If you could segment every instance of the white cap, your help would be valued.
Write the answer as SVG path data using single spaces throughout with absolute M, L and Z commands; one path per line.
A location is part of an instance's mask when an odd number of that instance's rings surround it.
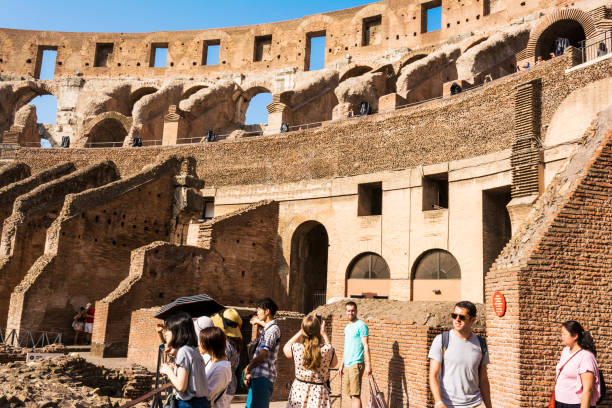
M 199 334 L 201 330 L 209 327 L 213 327 L 215 325 L 214 324 L 211 318 L 207 316 L 201 316 L 201 317 L 194 319 L 193 320 L 195 332 L 199 343 Z

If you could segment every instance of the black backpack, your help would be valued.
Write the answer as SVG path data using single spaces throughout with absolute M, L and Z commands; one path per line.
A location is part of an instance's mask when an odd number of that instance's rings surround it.
M 442 334 L 442 351 L 443 357 L 447 347 L 448 349 L 449 341 L 450 331 L 444 331 Z M 477 335 L 480 345 L 482 355 L 481 360 L 481 362 L 485 355 L 488 351 L 486 340 L 482 337 L 478 335 Z
M 606 397 L 607 392 L 607 388 L 605 383 L 604 376 L 601 370 L 599 370 L 600 390 L 600 397 L 597 401 L 597 405 L 601 404 Z

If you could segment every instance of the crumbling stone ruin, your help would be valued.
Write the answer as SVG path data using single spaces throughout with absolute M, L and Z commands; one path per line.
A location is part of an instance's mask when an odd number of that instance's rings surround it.
M 410 406 L 425 407 L 433 405 L 425 380 L 427 349 L 434 335 L 450 325 L 440 310 L 463 298 L 478 303 L 491 354 L 489 374 L 496 407 L 530 407 L 545 404 L 554 378 L 559 323 L 570 318 L 584 322 L 601 349 L 611 349 L 612 191 L 612 1 L 606 0 L 449 1 L 385 0 L 362 6 L 284 22 L 222 29 L 139 34 L 113 33 L 67 33 L 0 29 L 0 283 L 0 326 L 6 333 L 51 332 L 70 340 L 72 315 L 82 305 L 96 302 L 91 352 L 98 357 L 122 357 L 150 368 L 156 352 L 154 311 L 179 296 L 205 292 L 224 304 L 245 308 L 266 295 L 275 298 L 283 310 L 286 332 L 298 329 L 300 316 L 334 299 L 359 297 L 376 334 L 375 373 L 396 408 L 408 402 L 396 382 L 406 381 Z M 252 98 L 263 91 L 273 94 L 266 124 L 245 125 L 245 114 Z M 58 99 L 57 125 L 39 124 L 31 99 L 49 93 Z M 332 340 L 340 352 L 343 320 L 334 303 L 320 309 L 329 320 Z M 311 39 L 325 36 L 325 69 L 310 70 Z M 52 80 L 39 79 L 42 60 L 47 50 L 58 51 Z M 427 32 L 429 10 L 442 6 L 441 30 Z M 505 312 L 494 313 L 492 298 L 498 292 L 505 297 Z M 598 359 L 605 376 L 612 372 L 612 359 L 604 352 Z M 154 67 L 156 52 L 168 48 L 166 67 Z M 208 53 L 219 46 L 219 65 L 207 65 Z M 293 375 L 289 362 L 279 370 L 284 382 Z M 213 131 L 217 141 L 204 142 L 207 131 Z M 41 139 L 47 139 L 54 148 L 39 148 Z M 275 398 L 285 398 L 286 391 L 276 391 Z

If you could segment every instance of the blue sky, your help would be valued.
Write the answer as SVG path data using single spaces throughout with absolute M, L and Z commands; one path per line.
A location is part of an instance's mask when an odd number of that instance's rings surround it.
M 0 0 L 0 27 L 9 28 L 75 32 L 139 32 L 193 30 L 256 24 L 294 19 L 307 15 L 353 7 L 374 2 L 370 0 L 338 0 L 334 1 L 320 0 L 298 1 L 276 0 L 252 1 L 254 0 L 214 1 L 194 0 L 190 1 L 178 0 L 171 2 L 156 0 L 112 0 L 102 1 L 80 0 L 30 0 L 26 3 L 12 0 Z M 261 94 L 253 98 L 248 110 L 246 123 L 265 123 L 267 119 L 266 105 L 271 102 L 271 95 Z M 42 123 L 55 123 L 56 105 L 55 98 L 51 96 L 37 97 L 32 103 L 37 104 L 38 121 Z M 323 58 L 317 58 L 317 49 L 324 50 L 325 44 L 319 39 L 314 39 L 312 46 L 314 56 L 311 62 L 311 70 L 323 68 Z M 49 78 L 52 71 L 52 67 L 43 67 L 42 78 Z

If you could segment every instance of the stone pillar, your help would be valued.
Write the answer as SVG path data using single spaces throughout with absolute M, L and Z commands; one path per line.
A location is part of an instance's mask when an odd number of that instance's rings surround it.
M 287 105 L 280 102 L 278 96 L 274 95 L 272 103 L 267 106 L 268 114 L 268 123 L 264 132 L 265 135 L 271 134 L 275 134 L 280 133 L 281 125 L 288 122 L 291 127 L 292 112 L 291 108 Z
M 173 145 L 177 144 L 179 139 L 185 136 L 186 132 L 186 124 L 185 120 L 182 115 L 177 109 L 177 105 L 170 105 L 168 109 L 168 113 L 164 117 L 164 123 L 162 141 L 162 145 Z
M 540 78 L 516 86 L 515 105 L 515 136 L 511 155 L 512 177 L 512 199 L 507 206 L 512 225 L 512 234 L 514 234 L 529 212 L 532 206 L 543 190 L 543 153 L 540 134 L 541 122 L 541 80 Z
M 406 104 L 406 100 L 396 93 L 389 93 L 391 94 L 384 95 L 379 98 L 378 107 L 379 113 L 390 111 L 394 111 L 398 107 Z

